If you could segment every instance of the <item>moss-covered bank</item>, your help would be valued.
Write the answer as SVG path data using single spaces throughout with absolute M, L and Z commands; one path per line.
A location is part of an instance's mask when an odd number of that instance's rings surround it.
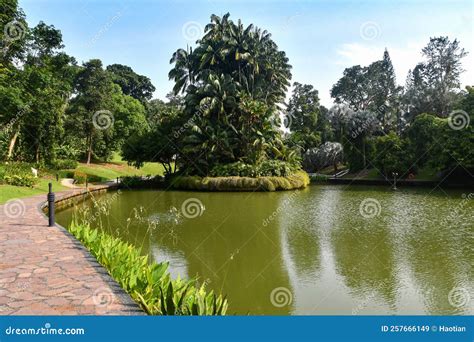
M 176 177 L 171 180 L 171 188 L 175 189 L 184 190 L 211 191 L 277 191 L 298 189 L 306 187 L 310 182 L 308 174 L 303 171 L 298 171 L 288 176 L 280 177 L 275 176 L 259 177 L 242 177 L 238 176 L 220 177 L 179 176 Z

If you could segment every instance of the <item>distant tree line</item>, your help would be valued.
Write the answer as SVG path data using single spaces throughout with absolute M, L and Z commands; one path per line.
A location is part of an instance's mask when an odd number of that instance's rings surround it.
M 334 160 L 347 164 L 352 172 L 374 168 L 389 178 L 395 172 L 401 177 L 416 176 L 419 170 L 426 167 L 447 174 L 457 170 L 466 175 L 471 175 L 474 168 L 474 137 L 472 123 L 474 112 L 474 87 L 460 88 L 460 76 L 463 71 L 461 61 L 467 54 L 457 40 L 451 41 L 446 37 L 432 38 L 422 52 L 425 59 L 410 70 L 404 87 L 397 85 L 393 66 L 388 51 L 384 52 L 382 59 L 365 67 L 358 65 L 345 69 L 343 75 L 331 89 L 331 95 L 336 104 L 329 110 L 319 104 L 318 92 L 310 85 L 294 84 L 293 94 L 288 104 L 286 114 L 292 123 L 287 139 L 289 145 L 297 147 L 303 158 L 303 164 L 308 171 L 316 171 L 334 164 Z
M 240 20 L 232 21 L 229 14 L 219 17 L 214 14 L 194 48 L 179 49 L 171 55 L 169 77 L 175 84 L 166 101 L 152 99 L 155 88 L 147 77 L 137 74 L 128 66 L 115 64 L 104 67 L 100 60 L 93 59 L 80 65 L 64 52 L 61 31 L 42 22 L 30 29 L 16 0 L 0 0 L 0 125 L 0 157 L 4 160 L 24 161 L 50 165 L 66 160 L 108 160 L 114 151 L 120 151 L 125 160 L 138 167 L 147 162 L 162 162 L 167 174 L 260 176 L 265 175 L 287 175 L 302 167 L 309 171 L 316 171 L 329 166 L 348 165 L 352 172 L 375 168 L 388 177 L 395 172 L 407 178 L 426 166 L 446 173 L 459 169 L 473 172 L 473 87 L 460 90 L 461 61 L 467 54 L 457 41 L 442 37 L 432 38 L 422 52 L 425 59 L 409 72 L 405 86 L 398 86 L 389 53 L 385 51 L 381 59 L 366 66 L 348 67 L 330 91 L 336 105 L 329 109 L 320 104 L 318 91 L 312 85 L 295 82 L 288 104 L 284 103 L 291 78 L 291 66 L 285 52 L 280 50 L 267 31 L 253 25 L 244 26 Z

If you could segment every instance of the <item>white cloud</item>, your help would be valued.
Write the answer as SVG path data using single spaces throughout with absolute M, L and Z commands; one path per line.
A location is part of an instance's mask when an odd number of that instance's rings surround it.
M 366 66 L 373 62 L 382 58 L 385 46 L 378 46 L 371 44 L 350 43 L 348 44 L 343 44 L 337 51 L 339 58 L 336 63 L 344 68 L 360 64 L 358 65 Z M 404 84 L 408 71 L 423 59 L 420 52 L 424 44 L 422 43 L 411 43 L 404 47 L 387 47 L 391 59 L 395 70 L 397 81 L 400 85 Z

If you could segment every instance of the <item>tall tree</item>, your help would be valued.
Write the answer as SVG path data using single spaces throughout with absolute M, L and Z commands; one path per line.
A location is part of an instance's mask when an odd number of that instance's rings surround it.
M 101 60 L 93 59 L 83 64 L 83 68 L 78 74 L 76 78 L 75 84 L 77 95 L 71 102 L 71 106 L 69 110 L 72 127 L 80 134 L 84 135 L 86 143 L 86 158 L 87 164 L 90 164 L 94 150 L 94 145 L 102 140 L 107 131 L 113 123 L 114 119 L 113 115 L 110 109 L 112 105 L 110 100 L 114 85 L 108 73 L 103 69 Z
M 316 132 L 320 110 L 318 91 L 311 85 L 302 84 L 295 82 L 292 96 L 289 101 L 287 108 L 288 123 L 290 123 L 289 128 L 291 132 L 291 141 L 302 148 L 303 153 L 307 150 L 318 146 L 321 141 L 321 136 Z
M 320 107 L 320 111 L 316 128 L 316 131 L 320 133 L 322 143 L 333 141 L 334 141 L 334 130 L 331 124 L 330 116 L 329 111 L 326 107 L 321 105 Z
M 76 96 L 72 99 L 68 114 L 68 129 L 71 134 L 80 135 L 84 142 L 86 160 L 89 165 L 93 157 L 106 160 L 111 156 L 112 152 L 120 149 L 122 145 L 130 136 L 144 132 L 147 128 L 145 109 L 142 103 L 136 99 L 124 94 L 119 86 L 113 83 L 109 73 L 102 68 L 102 61 L 94 59 L 85 63 L 76 78 Z
M 25 54 L 28 35 L 28 28 L 23 11 L 18 6 L 18 0 L 0 0 L 0 122 L 1 128 L 0 133 L 1 151 L 0 155 L 5 158 L 11 158 L 19 135 L 20 118 L 29 110 L 25 101 L 22 71 L 16 67 L 14 62 L 22 61 Z
M 21 159 L 28 160 L 51 162 L 55 157 L 55 148 L 59 142 L 62 126 L 62 117 L 72 90 L 72 83 L 75 60 L 61 51 L 62 47 L 62 36 L 60 31 L 40 21 L 37 26 L 31 29 L 25 42 L 25 51 L 22 68 L 18 69 L 10 65 L 9 82 L 5 87 L 10 89 L 6 93 L 13 97 L 4 100 L 6 108 L 10 108 L 9 116 L 9 143 L 6 155 L 8 159 L 12 158 L 16 147 L 20 142 Z M 14 102 L 18 96 L 20 100 L 15 107 Z
M 24 57 L 25 47 L 29 33 L 28 28 L 23 11 L 18 5 L 18 0 L 0 0 L 0 65 L 7 66 L 15 59 L 21 60 Z
M 24 147 L 33 149 L 33 158 L 38 164 L 42 159 L 49 163 L 55 159 L 55 149 L 59 142 L 62 131 L 63 116 L 70 96 L 73 90 L 73 80 L 75 72 L 75 60 L 60 50 L 63 48 L 61 32 L 53 26 L 41 22 L 31 30 L 31 39 L 28 44 L 28 52 L 23 71 L 25 78 L 25 87 L 30 99 L 29 103 L 30 115 L 25 117 L 22 138 Z
M 422 53 L 426 60 L 418 64 L 408 76 L 404 99 L 405 104 L 410 106 L 411 110 L 414 115 L 424 112 L 429 112 L 434 113 L 442 117 L 446 117 L 453 108 L 453 106 L 459 99 L 460 76 L 463 71 L 462 66 L 462 60 L 468 53 L 461 47 L 458 40 L 450 41 L 448 37 L 436 37 L 431 38 L 427 46 L 422 49 Z
M 345 69 L 343 76 L 331 89 L 331 95 L 337 104 L 347 104 L 352 110 L 359 111 L 369 110 L 377 114 L 381 128 L 386 132 L 394 128 L 399 107 L 399 96 L 402 88 L 396 85 L 395 72 L 388 52 L 386 49 L 381 60 L 373 62 L 368 67 L 355 66 Z
M 230 14 L 220 17 L 212 14 L 210 23 L 206 26 L 204 36 L 198 40 L 196 49 L 179 49 L 173 55 L 171 62 L 174 66 L 168 76 L 175 81 L 174 93 L 185 92 L 183 114 L 194 126 L 183 139 L 185 145 L 182 153 L 185 159 L 193 161 L 190 172 L 207 173 L 214 165 L 239 161 L 256 164 L 265 158 L 278 158 L 283 150 L 278 131 L 271 125 L 277 113 L 277 103 L 283 102 L 291 75 L 288 59 L 283 51 L 279 51 L 268 32 L 251 25 L 244 27 L 240 20 L 235 23 L 230 19 Z
M 129 95 L 143 103 L 151 99 L 156 88 L 153 85 L 148 77 L 135 73 L 131 67 L 119 64 L 113 64 L 108 66 L 107 66 L 106 70 L 111 74 L 112 81 L 117 84 L 121 87 L 122 91 L 125 95 Z

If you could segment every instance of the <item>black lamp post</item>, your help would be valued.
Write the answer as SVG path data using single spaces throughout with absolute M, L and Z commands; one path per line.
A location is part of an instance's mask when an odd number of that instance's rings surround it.
M 55 202 L 55 195 L 52 191 L 52 183 L 49 183 L 49 191 L 47 196 L 48 204 L 48 213 L 49 223 L 49 227 L 53 227 L 55 224 L 55 206 L 54 208 Z

